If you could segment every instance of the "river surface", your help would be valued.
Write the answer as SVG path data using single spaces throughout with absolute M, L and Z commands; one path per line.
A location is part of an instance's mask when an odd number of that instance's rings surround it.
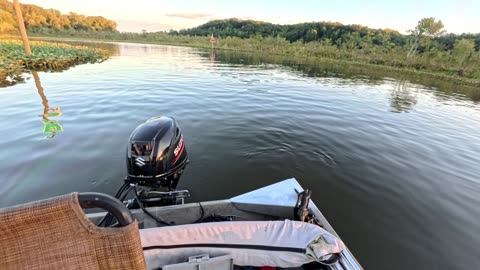
M 75 191 L 95 191 L 113 194 L 120 185 L 126 172 L 125 165 L 126 146 L 129 135 L 134 128 L 150 117 L 164 115 L 175 117 L 183 131 L 191 161 L 179 186 L 192 190 L 190 201 L 223 199 L 291 177 L 297 178 L 302 185 L 313 190 L 313 199 L 361 263 L 367 269 L 477 269 L 480 265 L 480 100 L 479 89 L 461 88 L 455 85 L 366 70 L 361 67 L 240 53 L 206 51 L 192 48 L 134 44 L 104 44 L 112 53 L 112 57 L 103 63 L 81 65 L 60 73 L 38 73 L 38 82 L 44 89 L 39 91 L 31 74 L 24 83 L 0 89 L 0 111 L 3 120 L 0 126 L 0 184 L 0 207 L 36 200 Z M 63 129 L 55 133 L 43 133 L 42 115 L 45 107 L 60 107 L 44 119 L 49 129 Z

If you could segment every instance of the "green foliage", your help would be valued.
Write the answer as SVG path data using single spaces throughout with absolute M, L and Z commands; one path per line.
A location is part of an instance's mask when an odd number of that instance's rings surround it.
M 35 5 L 28 5 L 22 4 L 21 8 L 27 30 L 34 32 L 40 31 L 45 28 L 57 30 L 64 30 L 69 29 L 95 31 L 115 31 L 117 26 L 116 22 L 104 18 L 100 16 L 90 16 L 80 15 L 72 12 L 67 15 L 62 15 L 59 11 L 52 9 L 44 9 Z M 16 31 L 17 25 L 15 18 L 15 12 L 12 3 L 6 0 L 0 0 L 0 33 L 11 33 Z
M 443 35 L 434 39 L 438 41 L 441 46 L 446 50 L 452 50 L 454 45 L 456 41 L 462 39 L 466 39 L 473 40 L 475 43 L 475 50 L 480 50 L 480 34 L 479 34 L 464 33 L 460 35 L 450 34 Z
M 269 23 L 250 20 L 228 19 L 224 20 L 215 20 L 194 28 L 171 32 L 172 34 L 194 36 L 206 36 L 212 33 L 220 37 L 225 37 L 229 36 L 243 38 L 250 38 L 258 35 L 264 37 L 282 37 L 293 43 L 299 41 L 307 42 L 314 41 L 320 41 L 327 38 L 334 41 L 340 40 L 336 43 L 342 43 L 346 36 L 355 33 L 361 38 L 369 37 L 376 40 L 383 40 L 387 38 L 389 42 L 397 42 L 396 36 L 401 36 L 399 32 L 389 29 L 382 30 L 376 29 L 372 29 L 359 25 L 344 25 L 340 23 L 322 22 L 303 23 L 291 25 L 280 25 Z M 376 38 L 381 35 L 384 38 Z
M 474 73 L 480 74 L 480 71 L 475 66 L 475 62 L 477 65 L 480 60 L 480 56 L 478 52 L 475 52 L 475 44 L 473 40 L 465 39 L 460 39 L 455 42 L 452 52 L 453 57 L 457 64 L 457 69 L 459 74 L 463 76 L 475 76 L 471 74 Z
M 452 51 L 452 53 L 457 61 L 457 62 L 462 63 L 472 56 L 475 50 L 475 44 L 473 40 L 465 39 L 460 39 L 455 42 L 454 47 Z
M 210 36 L 213 32 L 216 37 L 224 38 L 228 37 L 251 38 L 255 36 L 270 37 L 279 37 L 287 40 L 292 43 L 299 41 L 304 42 L 318 41 L 322 44 L 334 45 L 339 48 L 352 49 L 361 49 L 366 47 L 379 46 L 383 50 L 388 51 L 392 49 L 406 46 L 410 49 L 415 44 L 414 50 L 422 53 L 434 48 L 445 51 L 452 49 L 455 41 L 464 38 L 475 40 L 475 47 L 477 51 L 480 47 L 480 34 L 464 34 L 458 35 L 452 34 L 444 35 L 443 27 L 443 23 L 432 18 L 424 18 L 418 22 L 417 26 L 410 32 L 414 35 L 402 35 L 397 31 L 390 29 L 373 29 L 358 25 L 344 25 L 340 23 L 320 22 L 303 23 L 291 25 L 279 25 L 270 23 L 247 20 L 231 19 L 211 21 L 207 23 L 194 28 L 177 31 L 171 31 L 170 34 L 174 35 L 197 36 Z M 410 50 L 406 49 L 405 54 Z
M 412 35 L 414 37 L 414 41 L 410 48 L 409 53 L 408 51 L 407 57 L 413 56 L 416 52 L 419 45 L 423 45 L 427 50 L 431 47 L 431 37 L 435 37 L 443 35 L 446 32 L 443 30 L 444 26 L 441 20 L 437 21 L 432 17 L 424 18 L 418 21 L 417 25 L 413 30 L 408 30 Z
M 425 36 L 434 37 L 441 35 L 445 33 L 444 29 L 443 31 L 444 26 L 441 20 L 436 21 L 434 17 L 427 17 L 429 18 L 424 18 L 419 21 L 418 20 L 417 26 L 413 29 L 408 31 L 415 36 L 421 37 Z

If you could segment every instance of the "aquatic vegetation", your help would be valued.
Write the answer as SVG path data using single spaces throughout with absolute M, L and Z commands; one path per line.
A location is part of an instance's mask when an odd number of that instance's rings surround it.
M 31 41 L 32 56 L 26 56 L 22 42 L 18 40 L 0 40 L 0 86 L 10 85 L 23 80 L 20 75 L 25 72 L 32 71 L 63 71 L 75 65 L 85 63 L 94 63 L 101 62 L 107 59 L 107 54 L 101 50 L 93 49 L 83 46 L 76 46 L 60 43 L 37 41 Z

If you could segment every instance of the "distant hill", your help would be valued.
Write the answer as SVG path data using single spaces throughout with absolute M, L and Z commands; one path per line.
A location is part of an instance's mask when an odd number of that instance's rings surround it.
M 291 42 L 295 42 L 299 41 L 304 42 L 317 41 L 333 45 L 361 48 L 372 44 L 382 46 L 402 46 L 409 42 L 408 36 L 391 29 L 374 29 L 359 25 L 346 25 L 336 22 L 312 22 L 287 25 L 282 25 L 259 21 L 230 18 L 232 19 L 217 20 L 211 21 L 197 27 L 183 30 L 169 32 L 173 34 L 196 36 L 208 36 L 212 34 L 218 37 L 230 37 L 249 38 L 257 36 L 268 37 L 281 37 L 286 39 Z M 477 50 L 480 45 L 480 34 L 464 34 L 460 35 L 448 34 L 441 37 L 435 38 L 439 43 L 444 45 L 447 50 L 452 48 L 457 39 L 465 38 L 475 40 Z
M 102 31 L 116 31 L 117 25 L 115 21 L 109 20 L 101 16 L 88 16 L 77 14 L 72 12 L 67 15 L 61 14 L 58 10 L 50 9 L 45 9 L 35 5 L 31 5 L 21 4 L 22 12 L 27 30 L 34 32 L 45 28 L 59 30 L 67 30 Z M 15 16 L 15 11 L 12 3 L 5 0 L 0 0 L 0 33 L 8 33 L 15 32 L 17 28 L 17 24 Z
M 392 33 L 396 35 L 401 35 L 398 31 L 387 29 L 383 30 L 373 29 L 360 25 L 344 25 L 338 22 L 311 22 L 292 24 L 283 25 L 260 21 L 250 20 L 245 20 L 234 18 L 229 19 L 213 20 L 194 28 L 181 30 L 179 32 L 180 34 L 201 35 L 211 34 L 211 31 L 217 31 L 217 35 L 222 34 L 226 36 L 237 36 L 243 38 L 247 38 L 256 35 L 268 36 L 275 35 L 285 36 L 291 40 L 295 39 L 299 33 L 306 35 L 311 30 L 316 30 L 318 38 L 322 36 L 337 30 L 341 32 L 350 32 L 361 31 L 367 33 L 368 31 L 379 32 L 385 32 Z
M 184 35 L 209 35 L 213 34 L 224 37 L 230 36 L 234 36 L 242 38 L 247 38 L 259 35 L 264 37 L 269 36 L 278 37 L 283 37 L 292 42 L 300 40 L 307 42 L 315 40 L 329 39 L 334 43 L 346 35 L 350 35 L 357 32 L 360 37 L 370 36 L 374 39 L 376 43 L 386 43 L 384 35 L 388 35 L 394 39 L 401 35 L 398 31 L 387 29 L 382 30 L 378 29 L 373 29 L 360 25 L 346 25 L 336 22 L 314 22 L 285 25 L 274 24 L 266 22 L 250 20 L 243 20 L 232 18 L 230 19 L 211 21 L 197 27 L 189 29 L 181 30 L 177 33 Z

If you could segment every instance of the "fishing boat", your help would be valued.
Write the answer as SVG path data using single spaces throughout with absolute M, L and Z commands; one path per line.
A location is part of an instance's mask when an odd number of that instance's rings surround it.
M 351 252 L 311 199 L 312 191 L 303 188 L 295 178 L 288 179 L 224 200 L 190 203 L 184 203 L 190 191 L 176 189 L 180 178 L 189 162 L 183 136 L 175 120 L 169 117 L 157 117 L 148 120 L 135 129 L 130 137 L 127 149 L 127 164 L 128 174 L 114 197 L 99 193 L 74 193 L 0 210 L 0 264 L 2 269 L 152 269 L 175 270 L 212 269 L 220 270 L 245 269 L 321 269 L 353 270 L 363 269 Z M 85 214 L 84 209 L 99 208 L 104 211 Z

